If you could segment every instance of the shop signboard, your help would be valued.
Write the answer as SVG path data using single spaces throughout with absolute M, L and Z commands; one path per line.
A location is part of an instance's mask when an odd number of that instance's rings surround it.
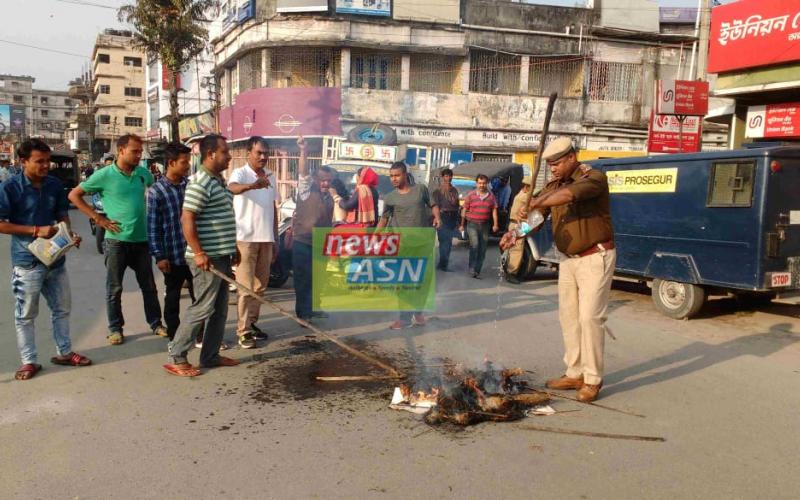
M 278 0 L 277 5 L 277 13 L 312 12 L 327 12 L 328 8 L 328 0 Z
M 381 145 L 342 142 L 339 146 L 339 158 L 354 159 L 387 162 L 394 162 L 398 160 L 398 147 Z
M 336 0 L 336 13 L 363 15 L 380 16 L 391 16 L 391 0 Z
M 700 116 L 705 116 L 708 112 L 708 106 L 709 86 L 708 82 L 679 80 L 657 80 L 656 114 L 669 115 Z
M 170 76 L 172 73 L 167 67 L 162 64 L 162 72 L 161 70 L 162 78 L 162 90 L 169 91 L 170 87 Z M 176 89 L 181 90 L 181 74 L 179 73 L 176 78 Z
M 26 117 L 26 111 L 24 106 L 12 105 L 10 107 L 11 124 L 10 129 L 11 133 L 21 136 L 25 135 Z
M 800 137 L 800 102 L 788 103 L 770 105 L 752 106 L 748 108 L 747 119 L 747 124 L 745 135 L 748 138 L 779 138 Z
M 0 105 L 0 134 L 10 133 L 11 129 L 11 109 L 10 105 Z
M 686 117 L 682 124 L 675 115 L 658 115 L 651 111 L 648 141 L 648 153 L 686 153 L 699 152 L 701 147 L 701 118 L 697 116 Z
M 747 68 L 778 64 L 800 60 L 800 0 L 741 0 L 713 8 L 712 12 L 708 69 L 708 73 L 720 73 Z

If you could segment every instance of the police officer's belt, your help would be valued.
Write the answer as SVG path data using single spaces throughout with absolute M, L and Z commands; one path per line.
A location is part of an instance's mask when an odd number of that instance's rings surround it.
M 583 257 L 595 254 L 596 253 L 610 250 L 615 248 L 614 240 L 610 240 L 605 242 L 599 243 L 577 254 L 572 255 L 568 255 L 568 257 L 573 258 Z

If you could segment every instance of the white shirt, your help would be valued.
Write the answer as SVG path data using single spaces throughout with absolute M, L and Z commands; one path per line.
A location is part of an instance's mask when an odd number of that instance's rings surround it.
M 271 185 L 267 188 L 251 190 L 234 196 L 234 208 L 236 216 L 236 241 L 253 243 L 262 242 L 275 242 L 274 228 L 275 204 L 280 202 L 280 196 L 277 190 L 277 183 L 274 173 L 268 169 L 264 169 Z M 233 171 L 228 180 L 228 184 L 250 184 L 256 182 L 257 176 L 255 172 L 248 164 Z

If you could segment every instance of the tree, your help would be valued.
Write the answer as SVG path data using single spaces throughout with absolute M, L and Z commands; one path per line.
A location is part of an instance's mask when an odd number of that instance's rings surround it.
M 210 20 L 205 17 L 207 13 L 218 6 L 218 0 L 136 0 L 136 3 L 122 6 L 118 11 L 119 20 L 131 25 L 134 30 L 134 44 L 146 52 L 149 58 L 160 58 L 163 69 L 168 71 L 171 141 L 179 141 L 179 111 L 177 78 L 195 57 L 202 53 L 208 41 L 208 32 L 205 26 Z

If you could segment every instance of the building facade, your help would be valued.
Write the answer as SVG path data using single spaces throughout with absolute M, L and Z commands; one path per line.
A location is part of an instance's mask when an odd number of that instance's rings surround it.
M 178 79 L 178 109 L 184 123 L 199 122 L 202 115 L 210 114 L 214 107 L 214 97 L 209 86 L 212 81 L 213 63 L 208 53 L 202 53 L 183 70 Z M 147 104 L 146 113 L 146 136 L 150 144 L 169 140 L 171 136 L 170 129 L 170 111 L 169 72 L 161 63 L 158 58 L 148 62 L 145 72 Z M 192 136 L 197 129 L 190 126 L 182 126 L 179 135 L 183 141 Z M 213 119 L 207 119 L 213 129 Z
M 326 135 L 344 135 L 379 122 L 392 128 L 399 143 L 447 146 L 453 162 L 482 159 L 511 160 L 532 164 L 541 134 L 548 94 L 559 92 L 550 134 L 573 136 L 584 158 L 644 153 L 655 80 L 680 78 L 688 65 L 695 33 L 662 32 L 658 4 L 649 0 L 626 0 L 627 10 L 596 1 L 591 8 L 556 7 L 497 0 L 401 0 L 372 2 L 296 0 L 230 0 L 225 3 L 212 41 L 220 103 L 219 122 L 221 132 L 235 142 L 252 135 L 265 136 L 275 150 L 290 150 L 297 135 L 313 139 Z M 725 134 L 713 129 L 704 138 L 715 147 L 725 142 Z
M 0 125 L 0 135 L 7 137 L 9 141 L 30 135 L 32 131 L 33 122 L 32 118 L 33 88 L 34 78 L 26 75 L 14 75 L 0 74 L 0 106 L 9 106 L 4 109 L 2 125 Z
M 65 140 L 65 132 L 72 117 L 74 105 L 72 99 L 67 91 L 43 90 L 34 88 L 32 98 L 30 135 L 44 139 L 49 145 L 63 145 Z
M 145 57 L 142 51 L 134 48 L 132 33 L 125 31 L 107 29 L 97 37 L 92 56 L 93 72 L 92 70 L 95 124 L 93 151 L 114 152 L 113 142 L 120 136 L 130 132 L 144 137 L 146 129 L 145 125 L 146 113 L 145 86 Z
M 747 143 L 800 143 L 800 28 L 800 0 L 786 0 L 779 2 L 765 2 L 758 0 L 741 0 L 737 2 L 715 7 L 711 10 L 708 71 L 717 75 L 712 81 L 712 91 L 714 95 L 733 99 L 733 103 L 716 111 L 714 120 L 730 123 L 729 147 L 735 148 Z

